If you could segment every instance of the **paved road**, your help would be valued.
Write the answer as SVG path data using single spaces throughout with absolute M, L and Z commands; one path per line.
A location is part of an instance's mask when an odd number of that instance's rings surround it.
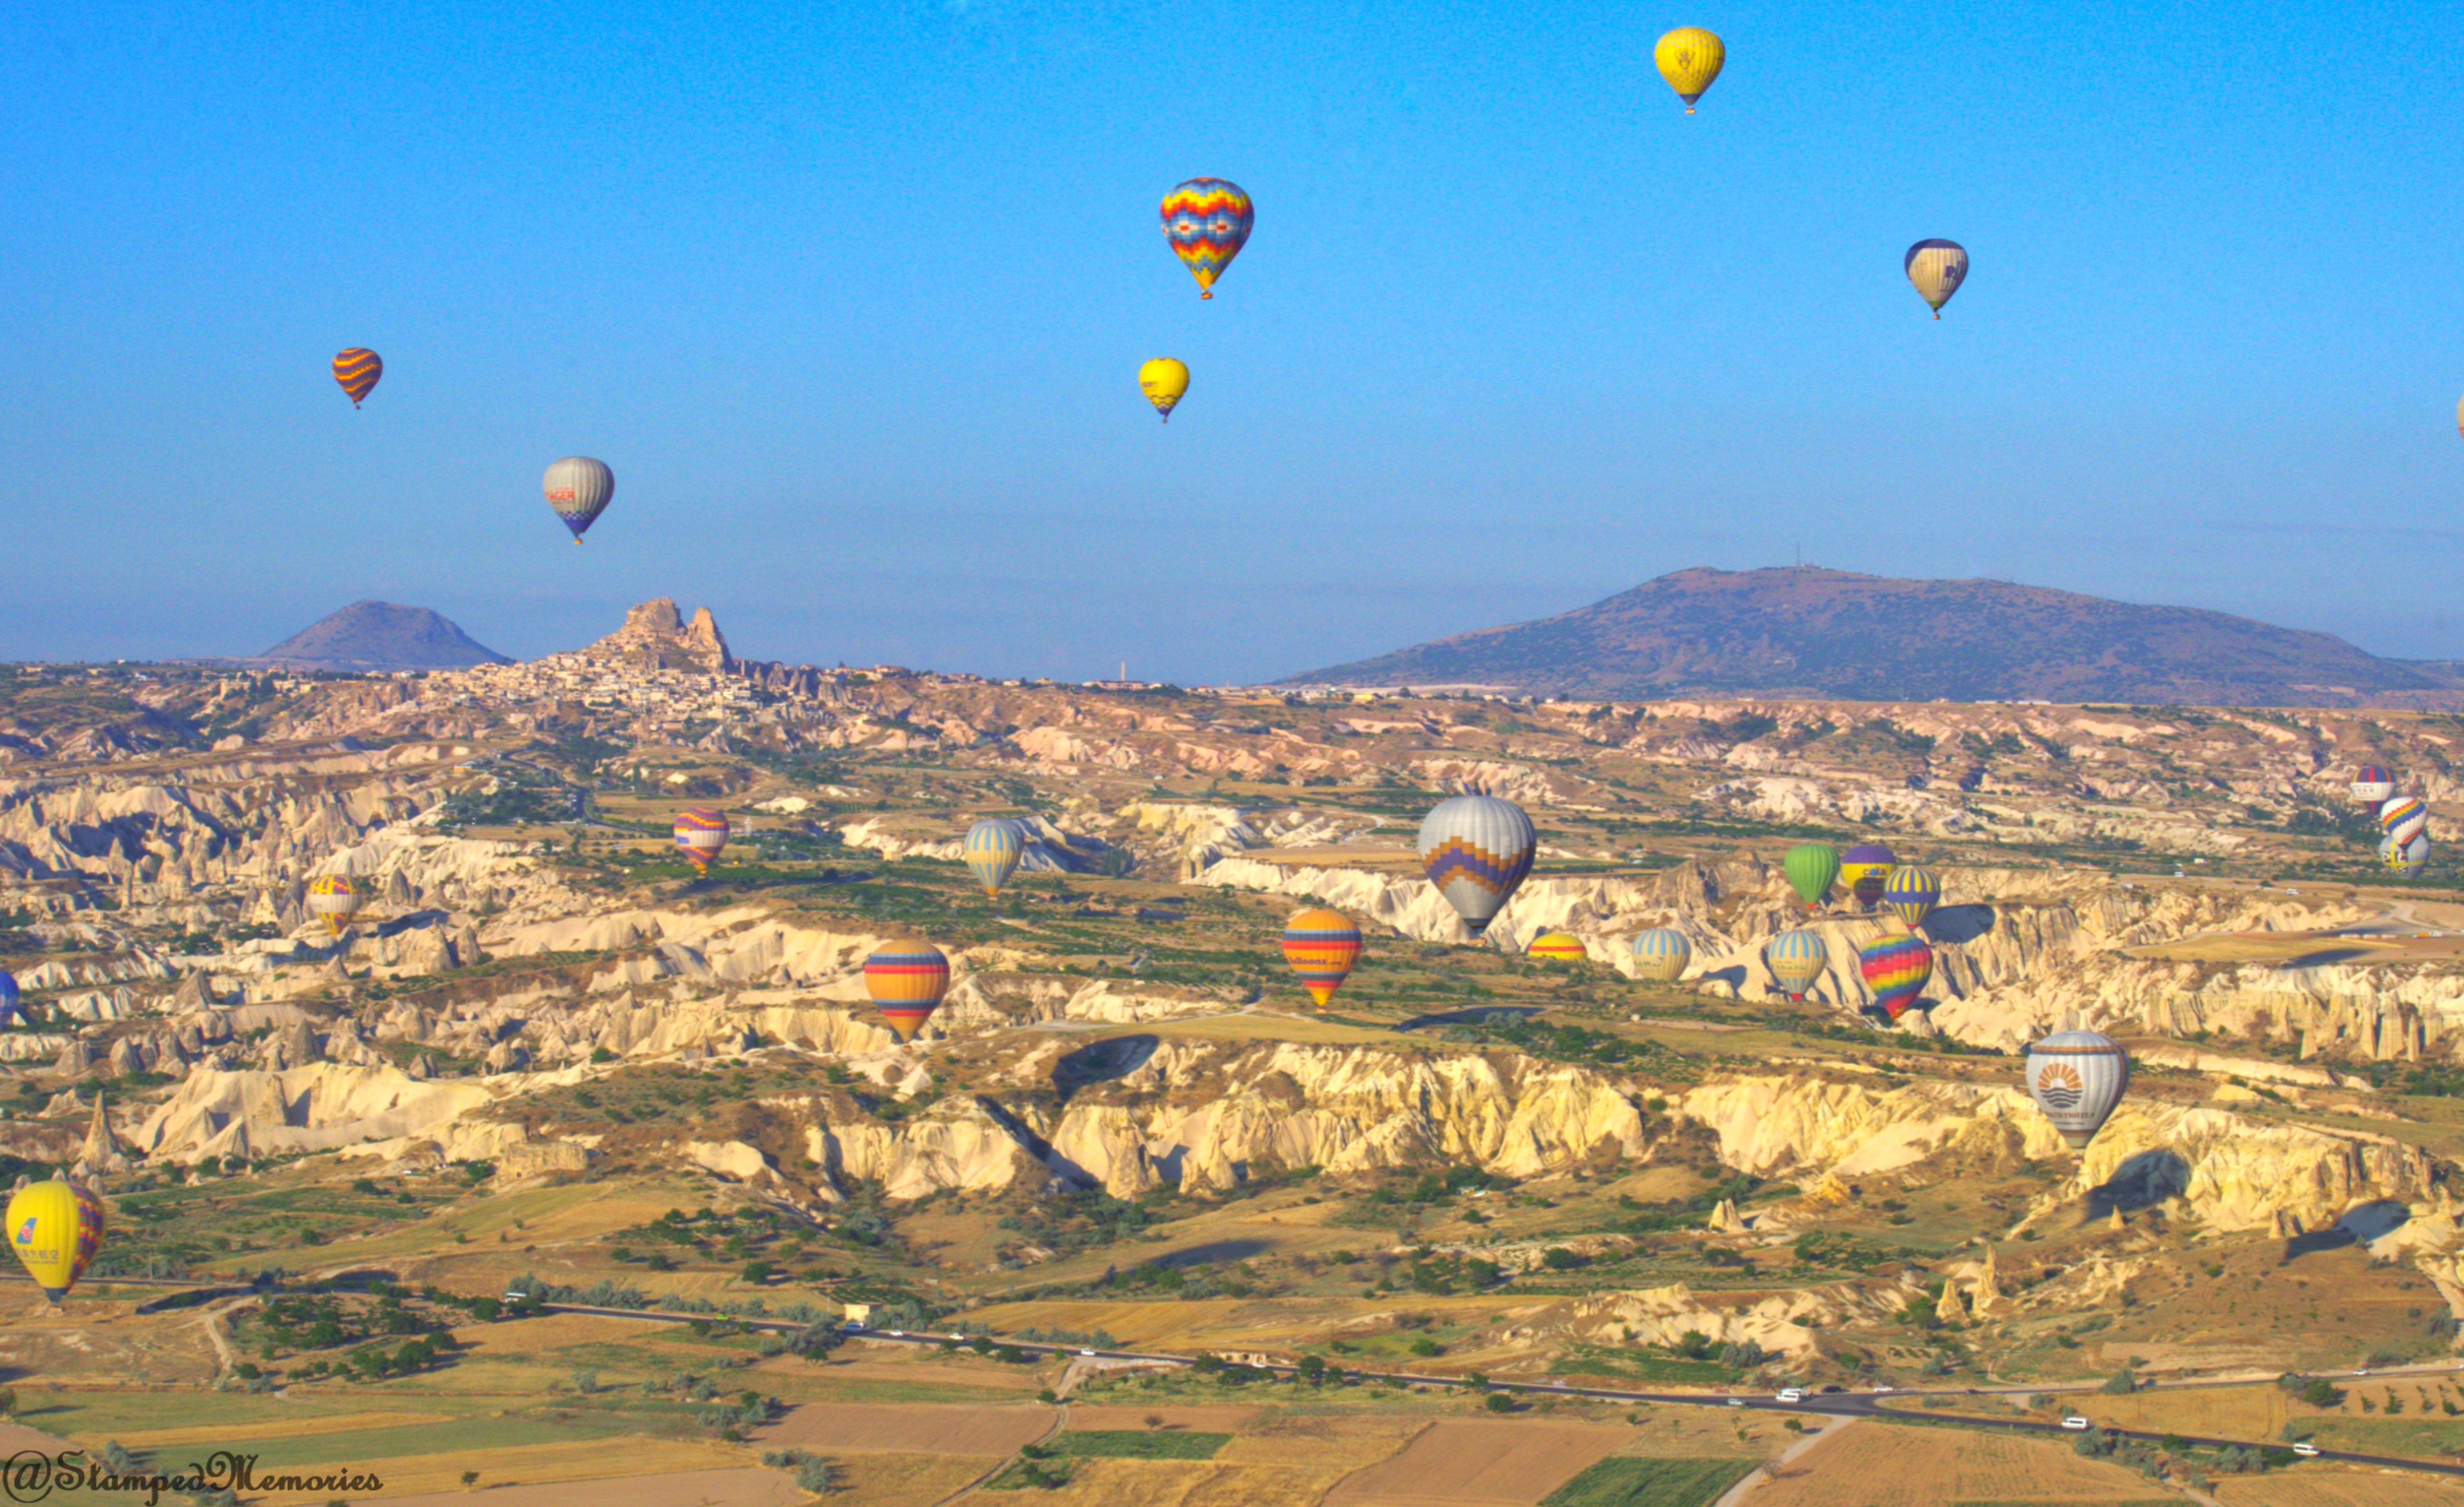
M 1813 1393 L 1794 1404 L 1749 1393 L 1659 1392 L 1493 1380 L 1486 1384 L 1490 1390 L 1553 1397 L 1576 1397 L 1623 1404 L 1727 1407 L 1848 1418 L 1877 1418 L 1940 1422 L 1973 1428 L 2068 1436 L 2076 1433 L 2052 1423 L 1902 1407 L 1919 1398 L 2096 1389 L 2092 1386 L 1929 1389 L 1887 1393 L 1860 1392 Z M 799 1332 L 808 1326 L 792 1320 L 547 1303 L 544 1310 L 678 1323 L 722 1320 L 776 1332 Z M 1082 1356 L 1185 1366 L 1194 1363 L 1194 1356 L 1015 1341 L 994 1341 L 1028 1354 L 1064 1357 Z M 2411 1458 L 2321 1451 L 2315 1458 L 2464 1477 L 2464 1463 L 2441 1463 Z M 2152 1442 L 2175 1439 L 2199 1447 L 2281 1448 L 2275 1442 L 2104 1429 L 2110 1436 Z M 1344 1368 L 1344 1375 L 1410 1385 L 1466 1388 L 1470 1384 L 1461 1377 Z M 884 1342 L 935 1346 L 957 1336 L 860 1329 L 844 1331 L 850 1337 Z M 2453 1372 L 2464 1367 L 2453 1364 L 2321 1373 L 2325 1377 L 2386 1377 Z M 2168 1383 L 2167 1388 L 2255 1385 L 2256 1378 L 2226 1381 Z M 1272 1365 L 1260 1368 L 1277 1375 L 1294 1375 L 1297 1366 Z

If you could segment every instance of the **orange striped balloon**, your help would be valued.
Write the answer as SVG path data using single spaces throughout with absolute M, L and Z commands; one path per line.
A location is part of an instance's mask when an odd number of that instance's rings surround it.
M 868 957 L 864 971 L 869 998 L 900 1042 L 910 1042 L 937 1008 L 948 986 L 951 972 L 946 955 L 928 942 L 916 940 L 892 942 Z
M 1330 909 L 1312 908 L 1298 912 L 1288 919 L 1280 942 L 1287 963 L 1319 1007 L 1325 1007 L 1357 962 L 1363 947 L 1361 933 L 1347 916 Z
M 336 380 L 357 407 L 377 384 L 383 374 L 383 364 L 376 351 L 353 346 L 339 353 L 333 363 L 333 372 Z

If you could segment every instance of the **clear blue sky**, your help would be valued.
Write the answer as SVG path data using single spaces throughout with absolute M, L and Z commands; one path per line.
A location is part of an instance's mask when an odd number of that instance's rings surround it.
M 500 650 L 526 655 L 584 642 L 649 595 L 713 607 L 741 654 L 1038 674 L 1257 679 L 1572 607 L 1686 565 L 1822 564 L 1897 575 L 1988 575 L 2324 628 L 2383 654 L 2464 657 L 2464 608 L 2450 606 L 2464 456 L 2452 415 L 2464 380 L 2464 69 L 2448 12 L 2392 5 L 1708 5 L 909 0 L 878 4 L 168 5 L 36 1 L 0 15 L 0 497 L 10 556 L 0 657 L 248 654 L 362 596 L 436 607 Z M 1158 233 L 1160 193 L 1195 174 L 1233 178 L 1259 206 L 1249 247 L 1205 303 Z M 573 452 L 609 461 L 615 504 L 578 550 L 539 499 L 544 464 Z M 1728 70 L 1689 119 L 1649 65 L 1653 38 L 1688 22 L 1725 34 Z M 1928 234 L 1964 241 L 1974 270 L 1938 324 L 1900 275 L 1903 249 Z M 1189 361 L 1192 393 L 1164 429 L 1133 384 L 1150 354 Z M 325 368 L 345 344 L 384 354 L 384 386 L 355 413 Z

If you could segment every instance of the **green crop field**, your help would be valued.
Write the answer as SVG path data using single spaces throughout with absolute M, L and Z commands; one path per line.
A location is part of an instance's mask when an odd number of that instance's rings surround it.
M 1054 1449 L 1063 1456 L 1188 1460 L 1210 1459 L 1233 1437 L 1229 1433 L 1155 1430 L 1080 1430 L 1065 1432 L 1054 1442 Z
M 1756 1466 L 1755 1462 L 1729 1458 L 1670 1458 L 1611 1457 L 1597 1462 L 1544 1498 L 1540 1507 L 1707 1507 Z

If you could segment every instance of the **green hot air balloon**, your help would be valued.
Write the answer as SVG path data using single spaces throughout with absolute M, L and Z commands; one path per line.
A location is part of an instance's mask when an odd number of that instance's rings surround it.
M 1839 873 L 1840 859 L 1836 850 L 1826 844 L 1803 844 L 1790 849 L 1783 859 L 1783 868 L 1789 881 L 1811 910 L 1820 905 Z

